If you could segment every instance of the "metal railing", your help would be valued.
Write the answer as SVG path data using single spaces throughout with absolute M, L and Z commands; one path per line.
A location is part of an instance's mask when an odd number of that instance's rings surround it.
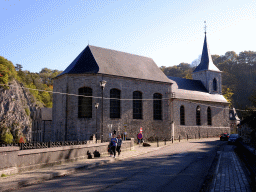
M 38 142 L 26 143 L 22 143 L 2 144 L 0 146 L 3 147 L 20 147 L 20 150 L 35 149 L 49 148 L 56 147 L 68 146 L 79 145 L 86 145 L 87 143 L 87 141 L 61 141 L 53 142 L 49 141 L 51 142 Z

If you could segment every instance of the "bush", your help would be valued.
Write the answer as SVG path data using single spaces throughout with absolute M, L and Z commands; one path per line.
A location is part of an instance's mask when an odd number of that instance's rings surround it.
M 7 175 L 5 174 L 1 174 L 1 177 L 7 177 Z
M 7 132 L 3 134 L 1 138 L 1 141 L 6 144 L 11 144 L 13 141 L 13 135 L 10 133 Z

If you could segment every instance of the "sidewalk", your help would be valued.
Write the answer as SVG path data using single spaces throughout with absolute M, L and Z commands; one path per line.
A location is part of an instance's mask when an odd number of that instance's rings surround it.
M 30 185 L 39 183 L 48 180 L 67 175 L 72 174 L 80 170 L 90 169 L 109 163 L 113 163 L 113 162 L 135 157 L 143 154 L 158 150 L 169 145 L 174 145 L 188 141 L 186 140 L 182 140 L 179 142 L 178 140 L 173 143 L 167 140 L 166 145 L 163 141 L 159 142 L 159 147 L 157 147 L 157 143 L 150 143 L 151 147 L 144 147 L 141 145 L 135 145 L 133 150 L 122 151 L 120 156 L 116 158 L 110 157 L 107 155 L 94 159 L 85 159 L 81 160 L 71 163 L 66 163 L 56 166 L 44 168 L 9 176 L 7 177 L 0 177 L 0 191 L 8 191 L 14 189 L 16 189 Z M 222 156 L 219 163 L 218 172 L 222 173 L 222 172 L 226 173 L 226 177 L 219 175 L 215 183 L 214 187 L 215 191 L 222 191 L 223 184 L 221 183 L 226 183 L 227 178 L 231 177 L 235 174 L 240 175 L 240 170 L 237 161 L 233 161 L 237 164 L 231 163 L 232 170 L 230 167 L 226 170 L 227 169 L 222 168 L 226 161 L 230 164 L 230 160 Z M 203 138 L 201 139 L 191 139 L 187 142 L 199 141 L 204 141 L 216 139 L 218 138 Z M 240 189 L 244 189 L 242 184 Z M 243 181 L 244 175 L 241 176 Z M 229 172 L 230 168 L 233 172 Z M 246 188 L 248 183 L 245 183 Z M 239 190 L 242 191 L 247 191 L 245 190 Z M 238 180 L 240 177 L 238 175 Z
M 213 183 L 212 182 L 211 192 L 251 192 L 251 189 L 249 183 L 245 174 L 242 168 L 240 160 L 235 153 L 236 152 L 228 152 L 220 151 L 219 154 L 218 164 L 217 164 L 215 176 Z

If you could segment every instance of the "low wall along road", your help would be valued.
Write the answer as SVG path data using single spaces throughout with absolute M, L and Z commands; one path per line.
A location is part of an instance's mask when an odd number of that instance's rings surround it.
M 20 150 L 20 147 L 0 147 L 0 175 L 4 174 L 8 175 L 18 173 L 25 171 L 44 167 L 48 166 L 52 166 L 56 164 L 60 164 L 64 162 L 75 161 L 81 159 L 88 158 L 87 152 L 89 151 L 93 158 L 93 153 L 96 149 L 102 155 L 108 154 L 107 150 L 109 142 L 100 143 L 81 145 L 65 146 L 48 148 L 38 149 Z M 122 146 L 122 150 L 130 150 L 134 148 L 134 139 L 132 138 L 128 141 L 123 141 Z

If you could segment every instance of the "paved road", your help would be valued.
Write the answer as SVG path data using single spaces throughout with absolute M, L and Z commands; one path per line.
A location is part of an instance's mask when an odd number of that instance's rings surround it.
M 109 164 L 90 170 L 81 170 L 81 172 L 71 175 L 21 189 L 18 191 L 99 191 L 173 191 L 200 191 L 201 188 L 216 153 L 217 146 L 224 142 L 216 141 L 199 141 L 181 143 L 178 145 L 171 145 L 156 151 L 150 153 Z

